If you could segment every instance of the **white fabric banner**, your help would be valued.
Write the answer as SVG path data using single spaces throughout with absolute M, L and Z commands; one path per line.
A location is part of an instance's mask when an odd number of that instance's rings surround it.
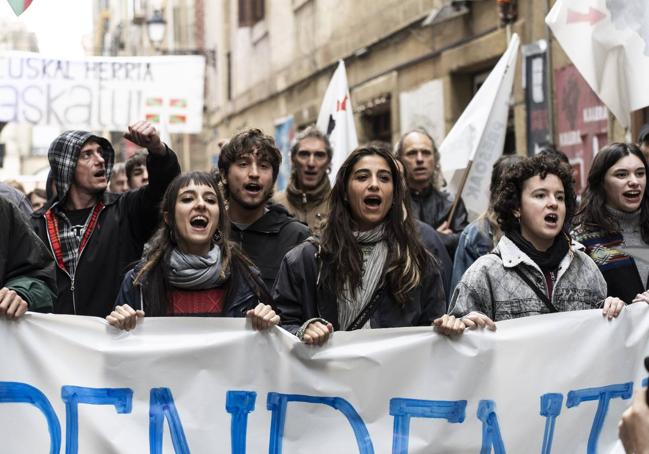
M 476 217 L 488 208 L 490 179 L 493 164 L 502 154 L 507 126 L 507 120 L 520 41 L 518 35 L 514 33 L 505 52 L 455 124 L 440 146 L 441 167 L 451 192 L 457 193 L 465 170 L 469 161 L 473 162 L 462 196 L 464 203 L 472 218 Z
M 202 129 L 205 61 L 203 56 L 125 57 L 88 57 L 84 59 L 69 59 L 22 52 L 0 52 L 0 122 L 23 122 L 41 125 L 52 125 L 64 129 L 105 130 L 124 131 L 130 123 L 145 119 L 170 133 L 199 133 Z
M 545 21 L 570 59 L 594 91 L 624 127 L 628 127 L 630 122 L 630 112 L 649 105 L 649 90 L 647 90 L 647 75 L 649 71 L 649 3 L 645 0 L 557 0 Z
M 344 61 L 340 60 L 337 68 L 332 77 L 324 96 L 320 109 L 316 125 L 318 129 L 328 135 L 333 151 L 331 165 L 330 180 L 333 186 L 339 168 L 350 152 L 358 146 L 351 99 L 349 91 Z
M 440 336 L 429 327 L 337 332 L 325 347 L 309 347 L 279 328 L 258 333 L 243 319 L 177 318 L 145 319 L 133 332 L 120 332 L 97 318 L 30 314 L 18 322 L 0 321 L 0 452 L 16 454 L 51 453 L 201 453 L 450 453 L 505 452 L 606 453 L 618 451 L 617 425 L 634 387 L 640 386 L 646 374 L 641 361 L 649 352 L 649 307 L 640 303 L 624 310 L 618 319 L 608 322 L 598 310 L 554 314 L 498 323 L 498 332 L 468 332 L 458 340 Z

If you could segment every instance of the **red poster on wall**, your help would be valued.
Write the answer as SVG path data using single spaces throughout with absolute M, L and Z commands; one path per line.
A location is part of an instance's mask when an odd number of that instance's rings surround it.
M 593 157 L 608 141 L 608 111 L 606 107 L 580 75 L 573 64 L 555 70 L 555 98 L 556 128 L 558 140 L 557 145 L 559 149 L 567 155 L 573 168 L 577 194 L 581 193 L 586 184 L 588 174 Z

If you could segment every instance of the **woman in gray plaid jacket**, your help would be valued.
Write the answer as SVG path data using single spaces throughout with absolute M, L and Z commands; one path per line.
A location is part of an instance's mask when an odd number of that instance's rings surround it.
M 575 211 L 576 203 L 570 168 L 553 157 L 536 156 L 524 160 L 512 167 L 501 183 L 494 206 L 497 220 L 504 234 L 493 252 L 478 259 L 466 272 L 454 292 L 449 313 L 434 322 L 443 334 L 460 334 L 467 328 L 486 327 L 495 331 L 496 321 L 549 313 L 597 308 L 602 308 L 603 314 L 610 319 L 616 317 L 625 305 L 619 298 L 606 297 L 606 283 L 594 262 L 572 242 L 566 232 Z

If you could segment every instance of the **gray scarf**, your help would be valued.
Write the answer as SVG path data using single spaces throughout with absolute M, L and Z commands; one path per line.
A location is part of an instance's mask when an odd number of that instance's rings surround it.
M 361 248 L 363 263 L 361 288 L 355 293 L 346 284 L 342 294 L 337 298 L 339 325 L 342 330 L 346 330 L 370 301 L 379 283 L 388 255 L 388 246 L 385 240 L 385 232 L 384 225 L 382 224 L 366 232 L 353 232 Z M 361 329 L 370 329 L 369 319 Z
M 219 245 L 214 245 L 206 257 L 183 253 L 179 249 L 174 248 L 169 255 L 169 264 L 168 279 L 170 284 L 174 287 L 189 290 L 200 290 L 209 289 L 217 287 L 224 282 L 227 277 L 221 278 L 221 251 Z

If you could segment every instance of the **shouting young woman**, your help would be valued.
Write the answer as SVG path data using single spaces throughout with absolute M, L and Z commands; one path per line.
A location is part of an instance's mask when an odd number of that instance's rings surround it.
M 142 261 L 125 276 L 114 310 L 106 318 L 111 325 L 125 330 L 134 329 L 138 318 L 146 316 L 201 316 L 250 317 L 254 327 L 260 329 L 269 327 L 278 323 L 279 319 L 270 305 L 270 296 L 257 271 L 243 254 L 228 241 L 228 228 L 230 224 L 216 177 L 204 172 L 190 172 L 177 177 L 168 187 L 162 202 L 162 213 L 163 221 L 152 241 L 150 249 Z
M 274 304 L 282 315 L 282 326 L 296 334 L 304 343 L 322 345 L 334 330 L 342 330 L 429 325 L 445 311 L 445 300 L 442 284 L 436 263 L 418 239 L 414 222 L 407 210 L 405 188 L 394 160 L 388 150 L 380 147 L 367 146 L 358 148 L 351 153 L 340 168 L 329 201 L 331 211 L 322 231 L 321 240 L 308 241 L 291 250 L 284 258 L 273 290 Z
M 575 210 L 575 196 L 569 167 L 558 160 L 544 156 L 536 156 L 522 161 L 512 166 L 502 180 L 493 208 L 503 235 L 494 251 L 479 258 L 466 272 L 456 288 L 452 299 L 450 313 L 435 322 L 444 334 L 460 334 L 465 328 L 484 327 L 495 329 L 495 321 L 548 313 L 598 308 L 603 308 L 603 314 L 609 318 L 617 317 L 624 305 L 618 298 L 606 298 L 606 283 L 594 262 L 583 252 L 572 246 L 570 238 L 565 231 Z
M 577 215 L 578 224 L 573 233 L 574 239 L 586 246 L 586 251 L 599 267 L 608 285 L 608 295 L 619 297 L 627 303 L 642 301 L 649 302 L 649 294 L 647 290 L 649 278 L 649 199 L 646 193 L 647 163 L 641 151 L 634 144 L 614 143 L 605 147 L 595 155 L 588 178 L 588 185 L 583 195 L 581 207 Z

